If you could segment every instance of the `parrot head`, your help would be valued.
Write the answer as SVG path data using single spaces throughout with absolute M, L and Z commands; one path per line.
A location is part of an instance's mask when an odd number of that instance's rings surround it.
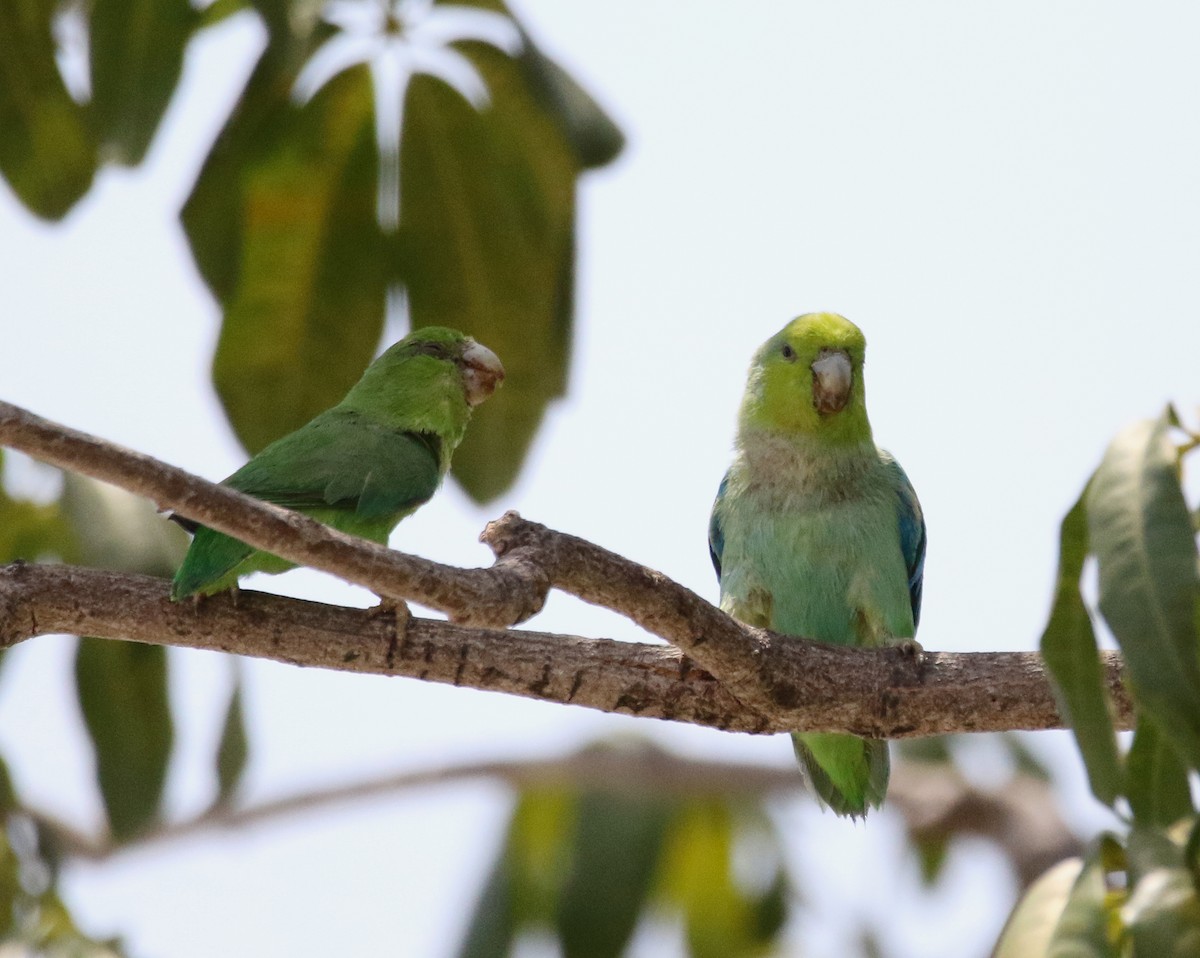
M 370 405 L 374 409 L 394 411 L 410 418 L 419 410 L 435 413 L 451 401 L 469 410 L 486 400 L 503 381 L 506 371 L 494 352 L 459 331 L 441 327 L 426 327 L 414 331 L 384 351 L 368 368 L 359 382 L 346 397 L 344 404 L 354 406 Z
M 835 313 L 809 313 L 796 318 L 759 348 L 752 363 L 741 413 L 743 427 L 819 436 L 830 441 L 859 442 L 870 436 L 862 374 L 865 352 L 865 338 L 856 325 Z

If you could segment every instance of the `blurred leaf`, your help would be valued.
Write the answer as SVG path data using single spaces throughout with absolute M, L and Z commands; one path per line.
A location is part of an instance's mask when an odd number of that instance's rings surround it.
M 62 513 L 72 526 L 77 544 L 76 560 L 90 567 L 163 577 L 171 577 L 188 549 L 188 538 L 182 529 L 159 514 L 149 501 L 118 488 L 78 474 L 64 472 L 61 501 Z
M 298 122 L 291 96 L 294 80 L 319 36 L 303 43 L 288 36 L 268 43 L 255 66 L 235 108 L 214 143 L 180 215 L 199 272 L 218 301 L 226 308 L 235 293 L 242 267 L 246 227 L 247 183 L 255 166 L 271 163 L 271 154 L 279 152 Z
M 5 50 L 0 58 L 0 169 L 22 203 L 35 215 L 54 220 L 60 219 L 89 188 L 96 168 L 95 152 L 81 108 L 70 96 L 57 66 L 53 22 L 58 6 L 56 0 L 5 0 L 0 5 L 0 36 Z
M 1102 835 L 1085 860 L 1082 868 L 1072 886 L 1045 952 L 1049 958 L 1118 958 L 1116 943 L 1111 936 L 1114 926 L 1114 908 L 1120 903 L 1109 891 L 1107 874 L 1124 868 L 1124 853 L 1117 841 L 1110 835 Z
M 542 109 L 531 91 L 522 65 L 484 43 L 456 44 L 472 61 L 487 84 L 492 105 L 479 112 L 442 81 L 421 74 L 412 79 L 407 95 L 401 153 L 400 278 L 406 287 L 413 326 L 444 325 L 463 330 L 498 352 L 508 372 L 503 388 L 475 412 L 473 424 L 454 458 L 453 474 L 474 499 L 485 502 L 506 490 L 514 480 L 548 403 L 565 390 L 571 334 L 575 181 L 579 171 L 578 159 L 553 117 Z
M 127 165 L 135 165 L 142 160 L 179 81 L 185 48 L 200 17 L 187 0 L 91 0 L 89 24 L 89 59 L 91 70 L 91 98 L 87 115 L 103 147 L 105 158 Z
M 940 876 L 946 860 L 950 843 L 946 835 L 930 834 L 912 836 L 920 868 L 921 878 L 924 885 L 930 887 L 934 885 Z
M 1023 736 L 1019 733 L 1007 732 L 1000 735 L 1014 762 L 1016 771 L 1037 780 L 1049 783 L 1052 779 L 1051 773 L 1041 758 L 1029 748 Z
M 16 795 L 8 768 L 7 763 L 0 757 L 0 813 L 9 811 L 17 806 Z M 4 816 L 0 815 L 0 823 Z
M 657 867 L 669 816 L 669 802 L 645 797 L 632 797 L 602 792 L 582 794 L 570 847 L 571 866 L 559 898 L 556 921 L 564 958 L 619 958 L 632 936 L 644 908 Z
M 502 852 L 494 862 L 486 882 L 478 900 L 462 945 L 458 952 L 458 958 L 507 958 L 517 931 L 511 863 L 506 852 Z
M 31 947 L 31 954 L 41 958 L 121 958 L 125 954 L 117 939 L 102 941 L 93 939 L 85 935 L 79 930 L 64 903 L 53 890 L 38 898 L 32 926 L 24 931 L 20 939 Z
M 789 887 L 782 863 L 771 855 L 754 854 L 753 861 L 764 869 L 769 880 L 758 890 L 742 888 L 736 876 L 734 861 L 739 829 L 734 812 L 728 803 L 719 799 L 696 799 L 677 808 L 661 866 L 661 883 L 665 897 L 683 911 L 690 958 L 736 958 L 765 954 L 787 919 Z M 757 842 L 772 849 L 779 847 L 777 838 L 761 821 L 755 829 Z
M 1147 875 L 1156 870 L 1184 867 L 1183 837 L 1177 838 L 1172 830 L 1150 827 L 1135 826 L 1131 831 L 1127 840 L 1128 868 L 1131 888 Z
M 232 802 L 242 778 L 248 760 L 248 741 L 242 705 L 242 684 L 239 676 L 235 675 L 233 688 L 222 729 L 216 756 L 216 769 L 218 785 L 218 792 L 215 805 L 225 805 Z
M 11 940 L 15 933 L 16 923 L 16 912 L 23 894 L 20 878 L 20 861 L 10 845 L 5 827 L 0 827 L 0 942 Z M 5 819 L 0 817 L 0 826 L 5 825 Z
M 1176 420 L 1171 408 L 1157 420 L 1140 422 L 1122 431 L 1113 441 L 1089 485 L 1086 496 L 1090 542 L 1100 564 L 1100 609 L 1124 652 L 1133 690 L 1141 706 L 1155 718 L 1161 729 L 1190 767 L 1200 767 L 1200 661 L 1196 631 L 1197 549 L 1176 466 L 1176 453 L 1167 433 Z
M 556 62 L 541 51 L 523 29 L 524 48 L 519 58 L 539 105 L 558 121 L 563 133 L 574 150 L 581 167 L 586 169 L 604 166 L 616 159 L 625 146 L 625 139 L 621 130 L 589 94 Z
M 18 558 L 32 561 L 47 556 L 53 556 L 72 562 L 76 557 L 76 541 L 69 522 L 63 515 L 57 503 L 43 504 L 13 498 L 6 491 L 3 483 L 4 451 L 0 448 L 0 563 L 6 563 Z
M 380 235 L 375 219 L 377 161 L 369 73 L 358 67 L 333 78 L 304 107 L 288 107 L 291 122 L 269 128 L 274 140 L 241 175 L 244 199 L 242 245 L 238 279 L 227 306 L 214 364 L 214 381 L 240 441 L 252 453 L 339 401 L 369 363 L 382 333 L 386 284 Z
M 1089 525 L 1088 506 L 1093 480 L 1061 523 L 1060 553 L 1055 597 L 1050 617 L 1040 643 L 1047 668 L 1052 677 L 1064 717 L 1071 727 L 1085 764 L 1092 792 L 1102 802 L 1111 806 L 1122 789 L 1122 770 L 1104 682 L 1104 674 L 1091 621 L 1079 588 L 1083 566 L 1089 550 L 1088 529 Z
M 249 0 L 215 0 L 200 11 L 197 29 L 204 29 L 219 24 L 231 16 L 249 7 Z
M 97 778 L 113 837 L 118 842 L 141 831 L 156 820 L 172 747 L 173 727 L 169 705 L 166 649 L 159 646 L 85 638 L 79 640 L 75 662 L 76 687 L 81 711 L 95 751 Z
M 1072 890 L 1083 869 L 1083 859 L 1073 858 L 1062 861 L 1052 867 L 1033 883 L 1018 903 L 1006 923 L 991 958 L 1047 958 L 1050 943 Z
M 938 764 L 953 763 L 953 753 L 951 747 L 952 736 L 946 735 L 938 735 L 915 738 L 902 739 L 894 743 L 898 752 L 905 760 Z
M 1184 849 L 1184 864 L 1191 872 L 1194 886 L 1200 891 L 1200 816 L 1191 822 Z
M 562 886 L 570 869 L 569 840 L 578 812 L 578 800 L 575 794 L 566 790 L 544 788 L 526 791 L 519 800 L 509 827 L 509 834 L 504 855 L 511 864 L 513 913 L 517 927 L 530 924 L 551 925 L 555 915 Z
M 1135 822 L 1139 825 L 1165 827 L 1194 813 L 1187 771 L 1171 744 L 1161 734 L 1153 719 L 1146 713 L 1139 717 L 1132 745 L 1127 757 L 1128 786 L 1127 791 Z
M 1200 903 L 1191 871 L 1185 866 L 1183 849 L 1163 833 L 1147 829 L 1134 829 L 1129 839 L 1131 890 L 1121 914 L 1132 940 L 1134 958 L 1189 958 L 1200 953 Z

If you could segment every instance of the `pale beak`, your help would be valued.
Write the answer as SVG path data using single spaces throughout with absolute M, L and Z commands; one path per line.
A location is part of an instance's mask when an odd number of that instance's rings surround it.
M 461 359 L 468 403 L 473 407 L 478 405 L 488 398 L 505 378 L 505 370 L 496 354 L 486 347 L 470 339 Z
M 820 355 L 811 367 L 813 374 L 813 403 L 819 414 L 828 415 L 841 411 L 848 403 L 853 377 L 851 362 L 847 352 L 840 350 L 822 350 Z

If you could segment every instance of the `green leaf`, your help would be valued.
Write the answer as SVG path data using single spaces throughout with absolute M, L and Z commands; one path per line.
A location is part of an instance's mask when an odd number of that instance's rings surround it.
M 128 165 L 137 165 L 144 157 L 177 85 L 182 67 L 184 50 L 200 18 L 187 0 L 91 0 L 89 27 L 89 59 L 91 70 L 91 97 L 88 116 L 103 147 L 105 158 Z
M 1099 562 L 1100 609 L 1124 652 L 1133 690 L 1140 705 L 1152 715 L 1190 768 L 1200 767 L 1200 662 L 1196 630 L 1197 549 L 1177 470 L 1176 452 L 1167 432 L 1176 420 L 1172 409 L 1157 420 L 1140 422 L 1122 431 L 1110 446 L 1086 493 L 1089 532 L 1092 548 Z
M 235 284 L 227 305 L 214 364 L 214 380 L 233 427 L 244 446 L 252 453 L 339 401 L 372 359 L 383 327 L 386 284 L 381 237 L 375 220 L 377 160 L 369 73 L 357 67 L 332 79 L 305 106 L 287 106 L 289 122 L 267 127 L 273 140 L 241 174 L 241 251 Z
M 18 803 L 7 764 L 4 760 L 0 757 L 0 813 L 6 812 L 17 807 Z M 0 822 L 4 817 L 0 815 Z
M 495 860 L 476 905 L 462 945 L 457 953 L 459 958 L 508 958 L 517 931 L 512 871 L 512 867 L 507 848 Z
M 216 758 L 218 793 L 214 805 L 227 805 L 231 803 L 236 793 L 246 766 L 248 757 L 248 740 L 244 718 L 242 700 L 242 683 L 236 675 L 220 738 Z
M 1040 643 L 1047 668 L 1054 682 L 1061 711 L 1071 727 L 1085 764 L 1093 794 L 1102 802 L 1111 806 L 1122 789 L 1122 770 L 1104 682 L 1104 674 L 1090 617 L 1079 588 L 1083 566 L 1089 550 L 1088 523 L 1089 485 L 1063 520 L 1060 533 L 1060 553 L 1055 597 L 1050 617 Z
M 556 120 L 575 152 L 581 167 L 587 169 L 604 166 L 616 159 L 625 146 L 624 134 L 587 91 L 560 65 L 541 51 L 523 30 L 524 48 L 519 59 L 526 71 L 532 90 L 540 105 Z
M 921 836 L 912 836 L 914 843 L 923 884 L 928 887 L 933 886 L 939 878 L 947 857 L 950 843 L 946 835 L 933 834 Z
M 1184 860 L 1184 849 L 1172 838 L 1160 831 L 1137 828 L 1130 834 L 1129 845 L 1131 890 L 1121 913 L 1132 943 L 1132 958 L 1190 958 L 1200 953 L 1200 902 L 1192 875 Z
M 903 760 L 935 764 L 945 764 L 953 762 L 953 754 L 951 744 L 952 736 L 944 735 L 902 739 L 894 743 Z
M 720 799 L 696 799 L 676 808 L 660 872 L 663 895 L 682 910 L 691 958 L 735 958 L 763 954 L 775 940 L 788 915 L 790 888 L 782 863 L 769 855 L 755 855 L 755 863 L 771 876 L 764 888 L 744 889 L 736 874 L 733 861 L 735 845 L 748 839 L 765 849 L 778 848 L 778 837 L 769 829 L 760 808 L 749 816 L 737 814 L 730 804 Z
M 10 941 L 14 936 L 16 925 L 16 914 L 24 896 L 21 880 L 21 863 L 11 846 L 5 828 L 0 828 L 0 942 Z M 4 819 L 0 818 L 0 824 L 4 824 Z
M 1110 935 L 1114 925 L 1114 909 L 1118 901 L 1108 890 L 1107 872 L 1122 869 L 1124 862 L 1124 852 L 1112 836 L 1103 834 L 1092 849 L 1072 886 L 1045 951 L 1048 958 L 1118 958 L 1117 944 Z
M 164 647 L 81 637 L 77 650 L 75 662 L 76 688 L 82 715 L 94 748 L 98 783 L 107 813 L 113 838 L 118 842 L 132 836 L 155 822 L 166 778 L 173 737 L 173 728 L 168 696 L 167 656 Z
M 510 824 L 505 855 L 511 864 L 512 904 L 515 926 L 550 925 L 557 910 L 560 893 L 570 867 L 570 852 L 569 843 L 578 812 L 578 795 L 572 791 L 545 788 L 526 791 L 518 802 Z
M 0 5 L 0 37 L 4 37 L 4 51 L 0 61 L 0 170 L 24 205 L 36 215 L 55 220 L 61 218 L 90 187 L 96 167 L 95 151 L 84 117 L 84 111 L 71 97 L 58 70 L 52 24 L 58 5 L 54 0 L 5 0 Z
M 48 556 L 53 556 L 66 561 L 75 561 L 77 557 L 77 544 L 71 525 L 57 503 L 42 504 L 10 497 L 3 485 L 3 450 L 0 450 L 0 564 L 16 559 L 35 560 Z
M 501 958 L 508 955 L 511 943 L 522 928 L 531 926 L 544 928 L 553 922 L 562 888 L 569 870 L 569 842 L 578 809 L 578 799 L 575 793 L 560 789 L 540 788 L 525 791 L 516 804 L 503 848 L 495 861 L 474 912 L 458 958 Z
M 580 163 L 557 123 L 535 100 L 522 65 L 484 43 L 462 43 L 456 46 L 473 61 L 487 85 L 492 105 L 479 112 L 441 81 L 421 74 L 413 78 L 408 89 L 401 152 L 401 208 L 399 277 L 406 287 L 413 326 L 444 325 L 464 330 L 495 350 L 506 366 L 504 387 L 475 412 L 472 426 L 455 456 L 453 473 L 476 501 L 490 500 L 512 484 L 549 402 L 565 390 L 571 336 L 575 183 Z
M 1132 745 L 1127 757 L 1128 782 L 1127 791 L 1135 822 L 1139 825 L 1165 827 L 1194 813 L 1187 771 L 1171 744 L 1161 734 L 1153 719 L 1146 713 L 1139 717 Z
M 1184 864 L 1191 871 L 1193 883 L 1200 892 L 1200 818 L 1196 818 L 1191 823 L 1184 849 Z
M 249 0 L 215 0 L 200 11 L 197 29 L 206 29 L 220 23 L 249 6 Z
M 1039 781 L 1048 782 L 1052 781 L 1052 776 L 1041 758 L 1029 748 L 1023 736 L 1019 733 L 1006 732 L 1000 734 L 1000 739 L 1005 746 L 1014 762 L 1016 771 Z
M 570 843 L 570 867 L 558 901 L 556 925 L 565 958 L 619 958 L 633 934 L 649 894 L 659 860 L 669 816 L 669 804 L 662 800 L 597 791 L 584 793 L 579 801 L 574 833 Z
M 1051 940 L 1072 889 L 1083 868 L 1083 861 L 1076 857 L 1059 862 L 1034 882 L 1019 901 L 1005 924 L 991 958 L 1046 958 Z

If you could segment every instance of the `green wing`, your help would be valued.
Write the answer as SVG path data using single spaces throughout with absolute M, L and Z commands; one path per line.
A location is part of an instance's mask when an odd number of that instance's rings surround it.
M 260 499 L 311 515 L 342 530 L 382 542 L 397 522 L 432 497 L 441 479 L 442 443 L 437 435 L 395 431 L 351 411 L 335 409 L 322 414 L 307 425 L 271 444 L 223 483 Z M 175 578 L 171 595 L 176 599 L 199 592 L 207 595 L 233 586 L 239 576 L 254 571 L 279 572 L 291 567 L 290 563 L 260 551 L 236 539 L 201 526 Z
M 276 504 L 301 511 L 333 509 L 351 511 L 364 520 L 381 519 L 409 512 L 431 498 L 440 480 L 441 439 L 432 434 L 395 431 L 356 412 L 334 409 L 322 414 L 303 427 L 266 448 L 224 482 L 231 487 Z

